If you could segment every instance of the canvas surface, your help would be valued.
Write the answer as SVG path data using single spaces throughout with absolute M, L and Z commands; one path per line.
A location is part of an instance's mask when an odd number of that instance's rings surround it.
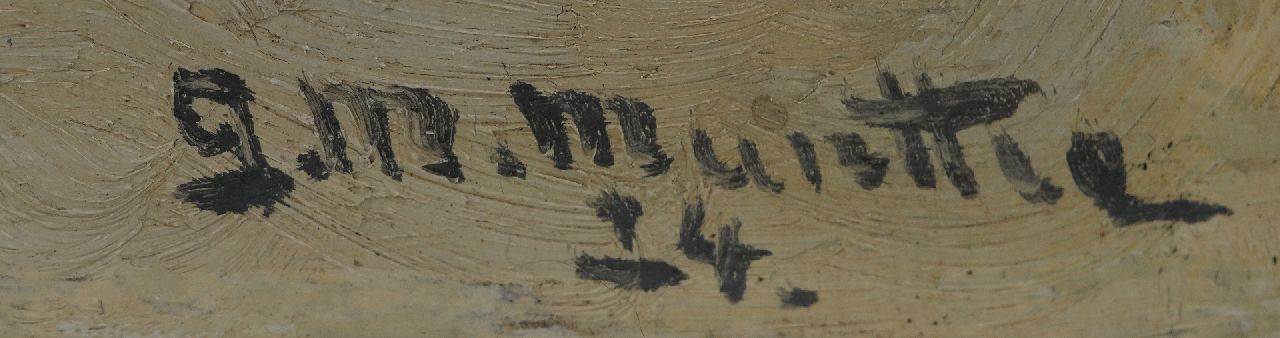
M 1280 231 L 1276 227 L 1280 137 L 1280 1 L 660 1 L 20 0 L 0 2 L 0 331 L 17 336 L 763 336 L 1132 337 L 1163 336 L 1270 336 L 1280 334 Z

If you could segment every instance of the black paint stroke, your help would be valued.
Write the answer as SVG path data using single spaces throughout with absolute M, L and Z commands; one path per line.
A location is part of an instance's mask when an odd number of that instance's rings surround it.
M 273 167 L 263 167 L 261 168 L 246 168 L 218 173 L 208 177 L 202 177 L 178 186 L 175 197 L 195 205 L 201 209 L 221 214 L 229 212 L 243 214 L 251 207 L 262 207 L 266 216 L 270 215 L 276 203 L 285 204 L 284 199 L 294 188 L 294 180 L 283 172 Z
M 345 83 L 328 86 L 326 92 L 340 97 L 352 112 L 358 122 L 363 124 L 368 141 L 378 154 L 381 164 L 381 172 L 395 180 L 402 180 L 402 171 L 396 159 L 391 143 L 391 137 L 389 125 L 389 110 L 383 102 L 375 97 L 378 93 L 372 89 Z
M 447 158 L 444 160 L 437 163 L 427 164 L 422 166 L 423 170 L 433 174 L 447 178 L 453 183 L 460 183 L 466 180 L 463 173 L 461 163 L 455 158 Z
M 918 187 L 931 189 L 936 187 L 936 177 L 934 173 L 934 168 L 928 157 L 928 150 L 923 141 L 920 127 L 912 126 L 905 126 L 897 128 L 893 128 L 895 144 L 903 157 L 905 169 Z M 877 80 L 882 96 L 892 102 L 907 100 L 907 96 L 903 91 L 897 77 L 888 71 L 884 71 L 879 74 Z M 929 81 L 921 81 L 921 86 L 932 87 Z M 847 108 L 850 102 L 845 101 Z
M 1063 189 L 1051 183 L 1049 178 L 1042 178 L 1037 174 L 1032 166 L 1030 158 L 1021 150 L 1018 143 L 1009 135 L 1005 133 L 1001 133 L 993 137 L 992 141 L 996 148 L 996 153 L 999 165 L 1004 175 L 1018 193 L 1028 202 L 1054 204 L 1063 196 Z
M 978 192 L 978 186 L 972 170 L 964 161 L 963 148 L 957 141 L 956 132 L 977 125 L 990 123 L 1013 115 L 1024 98 L 1028 95 L 1041 92 L 1040 86 L 1035 81 L 1010 78 L 1001 78 L 961 82 L 945 88 L 935 88 L 927 74 L 922 74 L 917 78 L 919 94 L 914 96 L 903 91 L 895 75 L 883 70 L 877 78 L 884 100 L 868 100 L 852 97 L 843 101 L 852 119 L 863 121 L 871 126 L 892 129 L 895 133 L 895 139 L 909 173 L 918 186 L 927 188 L 936 186 L 934 176 L 920 132 L 929 131 L 933 136 L 944 173 L 965 198 L 973 198 Z
M 740 221 L 735 219 L 732 225 L 725 225 L 720 228 L 714 266 L 720 283 L 720 290 L 731 303 L 737 303 L 742 299 L 746 288 L 747 271 L 752 261 L 771 255 L 770 251 L 756 248 L 740 243 L 739 234 L 742 225 Z
M 1123 154 L 1123 146 L 1116 135 L 1109 132 L 1089 134 L 1074 132 L 1072 136 L 1072 145 L 1067 154 L 1067 159 L 1073 178 L 1081 192 L 1094 200 L 1096 206 L 1107 211 L 1119 227 L 1143 222 L 1171 220 L 1192 223 L 1203 222 L 1217 215 L 1232 215 L 1234 211 L 1222 205 L 1181 199 L 1157 203 L 1145 202 L 1127 192 L 1127 176 Z
M 315 131 L 321 143 L 321 148 L 325 154 L 322 164 L 339 173 L 352 173 L 352 163 L 346 156 L 346 140 L 334 111 L 331 101 L 313 88 L 305 79 L 298 78 L 299 87 L 304 99 L 311 111 L 315 127 Z
M 297 160 L 297 168 L 305 173 L 314 181 L 323 181 L 330 177 L 330 171 L 323 161 L 319 154 L 314 150 L 309 150 L 305 153 L 298 155 Z
M 395 99 L 405 108 L 404 112 L 409 122 L 408 124 L 417 144 L 421 147 L 442 158 L 440 162 L 421 166 L 425 171 L 448 179 L 454 183 L 460 183 L 466 180 L 461 165 L 453 149 L 457 123 L 459 119 L 459 111 L 451 106 L 441 98 L 432 94 L 428 89 L 397 86 L 390 89 L 388 96 Z
M 714 184 L 730 190 L 737 189 L 745 186 L 748 181 L 747 177 L 741 166 L 736 166 L 731 169 L 723 162 L 718 158 L 713 147 L 712 139 L 705 130 L 695 128 L 692 132 L 692 141 L 693 153 L 704 175 L 714 178 Z
M 543 153 L 552 152 L 551 156 L 555 168 L 563 170 L 570 169 L 573 162 L 561 108 L 549 98 L 545 96 L 532 85 L 518 80 L 510 86 L 509 92 L 518 108 L 526 120 L 533 134 L 538 145 L 539 151 Z
M 821 187 L 822 179 L 821 170 L 817 161 L 817 156 L 812 142 L 805 134 L 798 132 L 794 132 L 787 137 L 795 152 L 801 168 L 807 181 L 814 185 L 815 191 L 821 191 Z
M 242 123 L 246 118 L 251 119 L 247 114 L 247 102 L 254 100 L 253 93 L 247 87 L 239 76 L 221 69 L 205 69 L 194 72 L 180 68 L 173 74 L 174 94 L 173 113 L 179 124 L 179 131 L 187 143 L 195 147 L 202 156 L 208 157 L 235 150 L 243 165 L 252 167 L 260 164 L 259 157 L 245 151 L 251 152 L 255 149 L 251 144 L 249 150 L 241 147 L 241 135 L 236 132 L 229 123 L 219 123 L 217 132 L 210 132 L 200 126 L 201 116 L 192 106 L 196 98 L 204 98 L 216 103 L 229 106 L 237 115 L 237 123 Z
M 634 238 L 636 233 L 635 229 L 638 218 L 643 215 L 643 209 L 639 201 L 631 196 L 626 196 L 614 191 L 602 191 L 600 196 L 594 200 L 588 201 L 588 206 L 595 209 L 597 217 L 603 221 L 611 222 L 620 242 L 625 250 L 632 251 Z
M 1035 81 L 1003 78 L 961 82 L 945 88 L 933 88 L 926 75 L 922 75 L 919 95 L 904 94 L 895 76 L 886 71 L 880 74 L 879 81 L 882 93 L 888 100 L 868 100 L 852 97 L 843 101 L 852 118 L 876 127 L 895 128 L 911 126 L 927 131 L 933 126 L 943 126 L 961 129 L 992 122 L 1012 116 L 1023 99 L 1030 94 L 1040 93 L 1041 89 Z
M 570 90 L 556 93 L 552 95 L 551 100 L 559 105 L 563 111 L 568 111 L 579 132 L 580 141 L 584 152 L 593 154 L 593 163 L 598 166 L 609 167 L 614 164 L 614 159 L 603 113 L 603 107 L 599 98 L 590 94 Z
M 816 291 L 797 288 L 792 288 L 791 290 L 781 289 L 778 292 L 783 308 L 807 308 L 818 302 L 818 295 Z
M 219 69 L 205 69 L 193 72 L 180 67 L 173 75 L 174 94 L 173 113 L 179 124 L 179 130 L 188 144 L 196 147 L 202 156 L 209 157 L 234 150 L 240 162 L 240 169 L 215 174 L 178 185 L 174 194 L 176 198 L 195 204 L 198 208 L 220 214 L 228 212 L 243 213 L 253 207 L 261 207 L 268 217 L 273 210 L 276 203 L 285 204 L 283 200 L 294 188 L 293 179 L 283 172 L 269 165 L 262 153 L 259 140 L 255 134 L 253 121 L 248 102 L 254 100 L 253 93 L 238 75 Z M 191 106 L 198 97 L 230 107 L 234 114 L 234 127 L 227 123 L 220 123 L 218 132 L 210 132 L 199 125 L 202 116 Z
M 904 127 L 894 131 L 894 140 L 899 152 L 902 154 L 904 165 L 909 175 L 918 188 L 922 188 L 931 189 L 936 188 L 936 181 L 935 170 L 929 159 L 928 153 L 928 149 L 925 145 L 919 129 L 911 127 Z
M 932 130 L 936 148 L 936 153 L 945 173 L 953 185 L 961 194 L 965 198 L 975 198 L 978 192 L 978 185 L 973 171 L 966 163 L 963 152 L 963 147 L 959 142 L 954 128 L 936 126 Z
M 852 132 L 838 133 L 827 136 L 826 140 L 836 148 L 837 155 L 840 165 L 852 169 L 855 173 L 859 186 L 865 190 L 875 189 L 881 185 L 886 174 L 889 159 L 878 154 L 869 152 L 866 143 L 859 134 Z
M 517 177 L 522 179 L 526 179 L 526 165 L 518 159 L 505 143 L 504 143 L 495 148 L 491 160 L 496 163 L 497 168 L 496 170 L 499 175 L 506 177 Z
M 648 176 L 655 176 L 664 174 L 669 168 L 674 159 L 668 156 L 662 149 L 661 145 L 657 143 L 657 126 L 654 111 L 648 104 L 637 100 L 620 96 L 616 96 L 608 100 L 607 107 L 616 113 L 619 119 L 619 123 L 624 135 L 624 140 L 628 150 L 650 156 L 653 160 L 649 163 L 641 166 L 646 172 Z
M 780 193 L 784 187 L 783 181 L 775 181 L 767 172 L 759 156 L 755 143 L 747 139 L 743 138 L 739 140 L 739 150 L 742 162 L 746 172 L 750 174 L 757 187 L 762 190 L 774 193 Z
M 705 211 L 702 199 L 698 198 L 691 202 L 686 201 L 677 247 L 691 260 L 712 265 L 716 273 L 720 290 L 732 304 L 742 300 L 746 287 L 746 272 L 752 261 L 771 255 L 770 251 L 756 248 L 741 243 L 739 236 L 742 225 L 739 220 L 734 219 L 731 225 L 725 225 L 720 228 L 718 234 L 718 243 L 714 244 L 700 233 L 705 219 Z
M 691 203 L 686 201 L 679 234 L 679 240 L 677 246 L 684 254 L 688 259 L 709 264 L 715 264 L 715 247 L 713 243 L 704 237 L 701 233 L 701 229 L 705 219 L 705 214 L 704 205 L 702 199 L 698 198 Z
M 665 262 L 641 259 L 637 260 L 630 260 L 606 256 L 602 258 L 596 258 L 583 254 L 575 259 L 576 271 L 579 278 L 590 280 L 609 281 L 624 289 L 631 290 L 638 289 L 648 292 L 654 291 L 662 287 L 679 285 L 681 281 L 685 280 L 689 277 L 678 268 Z

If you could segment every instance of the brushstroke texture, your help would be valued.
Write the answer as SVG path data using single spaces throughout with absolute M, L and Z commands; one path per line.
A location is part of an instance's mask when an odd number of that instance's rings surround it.
M 742 225 L 740 221 L 735 219 L 731 225 L 725 225 L 720 228 L 714 266 L 720 285 L 719 289 L 731 303 L 736 303 L 742 300 L 746 289 L 746 273 L 752 261 L 758 260 L 771 255 L 769 250 L 757 249 L 752 246 L 740 243 L 739 235 Z
M 986 124 L 1012 116 L 1026 95 L 1042 92 L 1040 87 L 1035 81 L 1004 78 L 960 82 L 944 88 L 936 88 L 927 74 L 921 74 L 917 79 L 918 95 L 911 95 L 903 91 L 897 77 L 888 71 L 881 71 L 876 79 L 885 100 L 870 100 L 854 97 L 843 100 L 844 104 L 852 119 L 865 122 L 870 126 L 891 129 L 908 172 L 918 187 L 931 188 L 937 186 L 933 168 L 927 156 L 927 151 L 920 133 L 927 130 L 932 134 L 939 159 L 949 180 L 966 199 L 977 196 L 979 188 L 972 169 L 966 163 L 962 146 L 955 135 L 958 131 L 977 125 Z
M 807 308 L 818 302 L 818 295 L 816 291 L 797 288 L 793 288 L 789 290 L 781 289 L 777 292 L 784 308 Z
M 375 97 L 378 93 L 371 89 L 346 83 L 341 83 L 326 87 L 326 93 L 339 97 L 349 108 L 357 121 L 363 125 L 369 143 L 377 153 L 381 164 L 381 172 L 395 180 L 401 180 L 403 172 L 396 159 L 391 143 L 391 137 L 389 125 L 389 110 L 382 101 Z
M 712 178 L 714 184 L 723 188 L 731 190 L 737 189 L 743 187 L 748 183 L 748 179 L 741 166 L 737 166 L 730 168 L 717 157 L 713 145 L 712 140 L 706 131 L 701 129 L 694 129 L 691 133 L 693 153 L 703 174 Z
M 662 287 L 679 285 L 681 281 L 685 280 L 689 277 L 678 268 L 662 261 L 641 260 L 631 260 L 609 257 L 597 258 L 583 254 L 575 259 L 576 271 L 578 277 L 583 279 L 605 281 L 613 283 L 622 289 L 631 290 L 637 289 L 648 292 L 654 291 Z
M 1094 200 L 1096 206 L 1106 211 L 1119 227 L 1144 222 L 1171 220 L 1192 223 L 1203 222 L 1217 215 L 1232 215 L 1234 211 L 1222 205 L 1181 199 L 1156 203 L 1145 202 L 1127 192 L 1127 176 L 1123 154 L 1123 147 L 1119 139 L 1115 134 L 1109 132 L 1089 134 L 1076 132 L 1072 136 L 1072 144 L 1067 153 L 1067 159 L 1073 178 L 1081 192 Z
M 636 232 L 635 228 L 638 218 L 643 215 L 643 209 L 639 201 L 631 196 L 626 196 L 614 191 L 602 191 L 598 198 L 588 202 L 588 206 L 594 208 L 597 216 L 600 220 L 610 222 L 614 228 L 620 243 L 628 251 L 632 251 Z
M 299 89 L 312 114 L 316 134 L 320 141 L 323 152 L 323 163 L 331 170 L 341 173 L 352 173 L 352 162 L 347 158 L 346 149 L 346 140 L 336 115 L 331 101 L 322 94 L 316 91 L 305 79 L 298 78 Z
M 451 106 L 441 98 L 432 94 L 428 89 L 397 86 L 384 95 L 397 100 L 404 108 L 405 116 L 409 122 L 408 126 L 416 144 L 441 159 L 439 162 L 422 166 L 422 169 L 430 173 L 447 178 L 454 183 L 460 183 L 466 180 L 460 163 L 453 149 L 457 123 L 459 119 L 459 111 Z
M 646 172 L 648 176 L 655 176 L 663 174 L 668 170 L 674 159 L 668 156 L 662 149 L 661 145 L 657 143 L 657 126 L 654 111 L 648 104 L 631 98 L 617 96 L 608 100 L 608 108 L 617 114 L 623 132 L 624 140 L 628 150 L 650 156 L 652 161 L 641 166 Z
M 518 80 L 510 86 L 509 92 L 517 107 L 524 117 L 533 135 L 541 153 L 546 153 L 550 151 L 555 168 L 563 170 L 570 169 L 573 162 L 565 127 L 563 114 L 560 106 L 544 95 L 532 85 Z
M 253 93 L 238 75 L 221 69 L 205 69 L 193 72 L 180 67 L 173 75 L 174 96 L 173 113 L 179 124 L 179 131 L 187 143 L 195 147 L 202 156 L 208 157 L 235 150 L 241 168 L 196 179 L 178 186 L 173 197 L 193 204 L 200 209 L 219 213 L 244 213 L 252 207 L 261 207 L 265 215 L 269 216 L 277 203 L 284 204 L 284 199 L 294 188 L 294 181 L 290 176 L 268 164 L 261 151 L 260 143 L 254 131 L 253 117 L 247 103 L 254 100 Z M 220 123 L 217 132 L 211 132 L 200 126 L 201 115 L 191 106 L 197 97 L 230 107 L 234 115 L 232 123 Z
M 1028 156 L 1021 150 L 1017 142 L 1007 134 L 1001 133 L 993 137 L 992 141 L 995 146 L 998 163 L 1006 179 L 1013 185 L 1015 190 L 1026 200 L 1035 203 L 1055 204 L 1063 195 L 1063 189 L 1051 183 L 1048 178 L 1042 178 L 1037 175 Z
M 827 136 L 826 140 L 835 147 L 839 163 L 844 167 L 851 169 L 855 172 L 859 186 L 865 190 L 871 190 L 880 186 L 886 174 L 889 159 L 868 151 L 866 143 L 857 133 L 851 132 L 847 133 L 838 133 Z
M 709 264 L 714 264 L 715 260 L 715 245 L 701 234 L 701 230 L 705 220 L 705 213 L 703 199 L 699 198 L 690 203 L 686 201 L 683 214 L 679 235 L 679 240 L 677 246 L 688 259 Z
M 739 140 L 739 150 L 742 162 L 746 172 L 750 174 L 757 187 L 762 190 L 774 193 L 780 193 L 784 188 L 784 183 L 778 180 L 774 180 L 768 173 L 762 161 L 759 156 L 755 143 L 744 138 Z
M 600 99 L 593 95 L 571 90 L 556 93 L 551 98 L 554 102 L 558 103 L 563 111 L 568 111 L 579 132 L 580 143 L 584 152 L 593 153 L 593 163 L 598 166 L 609 167 L 615 163 L 608 134 L 606 128 L 606 123 Z
M 525 179 L 527 169 L 525 164 L 519 160 L 517 156 L 513 153 L 505 143 L 495 147 L 491 160 L 496 164 L 496 172 L 500 175 L 506 177 L 515 177 Z
M 787 137 L 792 147 L 796 154 L 798 162 L 807 181 L 814 185 L 815 191 L 821 192 L 822 177 L 821 170 L 817 160 L 817 156 L 812 142 L 805 134 L 798 132 L 794 132 Z

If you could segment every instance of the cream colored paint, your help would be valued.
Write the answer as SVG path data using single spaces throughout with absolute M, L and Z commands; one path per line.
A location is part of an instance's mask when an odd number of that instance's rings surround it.
M 503 335 L 736 336 L 1272 336 L 1280 334 L 1277 204 L 1280 112 L 1279 1 L 553 1 L 122 0 L 20 1 L 0 2 L 0 330 L 7 336 L 480 336 Z M 876 61 L 903 77 L 928 71 L 938 85 L 1007 75 L 1038 81 L 1046 93 L 1028 98 L 1014 117 L 958 134 L 982 190 L 978 198 L 965 200 L 943 180 L 935 191 L 916 189 L 903 171 L 889 133 L 846 120 L 839 100 L 849 95 L 877 98 Z M 338 107 L 356 173 L 314 183 L 293 168 L 295 155 L 320 147 L 295 79 L 305 75 L 315 79 L 429 87 L 461 110 L 456 147 L 469 180 L 455 185 L 416 168 L 427 161 L 393 117 L 394 146 L 407 173 L 401 183 L 383 176 L 346 108 Z M 266 157 L 297 180 L 298 187 L 271 217 L 203 212 L 171 196 L 177 184 L 237 166 L 232 155 L 203 158 L 182 141 L 171 113 L 171 74 L 178 68 L 223 68 L 243 76 L 258 97 L 251 107 Z M 669 174 L 643 179 L 644 156 L 624 154 L 614 116 L 609 127 L 620 161 L 612 168 L 592 167 L 575 144 L 576 170 L 558 171 L 538 152 L 505 88 L 518 79 L 547 91 L 573 89 L 639 98 L 657 109 L 660 142 L 676 160 Z M 1154 201 L 1181 197 L 1227 204 L 1236 214 L 1193 225 L 1160 221 L 1118 228 L 1075 187 L 1064 157 L 1072 131 L 1114 131 L 1125 143 L 1131 193 Z M 709 228 L 740 217 L 743 241 L 775 252 L 751 266 L 745 301 L 730 305 L 718 291 L 713 272 L 674 250 L 683 199 L 706 198 Z M 831 146 L 816 141 L 826 183 L 820 195 L 807 186 L 784 137 L 791 130 L 818 136 L 854 130 L 892 161 L 884 187 L 866 192 L 838 168 Z M 723 158 L 735 164 L 738 137 L 755 140 L 770 172 L 788 184 L 782 194 L 715 188 L 699 174 L 689 150 L 689 128 L 707 128 Z M 690 280 L 651 294 L 576 278 L 571 259 L 579 253 L 665 260 L 688 272 Z M 1067 192 L 1054 206 L 1027 203 L 1001 176 L 989 138 L 1001 130 L 1014 136 L 1041 172 Z M 644 205 L 634 253 L 626 253 L 583 201 L 610 187 L 636 196 Z M 498 177 L 487 159 L 498 142 L 507 142 L 531 170 L 527 181 Z M 820 301 L 808 309 L 782 309 L 775 293 L 784 286 L 818 290 Z M 205 103 L 199 107 L 214 122 L 225 108 Z

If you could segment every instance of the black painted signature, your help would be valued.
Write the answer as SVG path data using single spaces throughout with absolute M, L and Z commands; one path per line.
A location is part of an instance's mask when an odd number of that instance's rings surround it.
M 956 136 L 957 131 L 1011 117 L 1025 97 L 1042 92 L 1036 81 L 1006 78 L 962 82 L 938 89 L 924 73 L 916 78 L 919 93 L 905 93 L 893 73 L 882 71 L 877 77 L 883 99 L 848 98 L 842 101 L 851 119 L 871 127 L 891 129 L 905 169 L 919 188 L 935 188 L 934 168 L 921 133 L 929 132 L 942 170 L 964 198 L 975 197 L 980 189 Z M 216 213 L 244 213 L 257 206 L 267 215 L 293 191 L 295 182 L 286 172 L 270 166 L 263 155 L 248 104 L 255 96 L 238 75 L 221 69 L 179 70 L 173 74 L 173 112 L 183 139 L 205 157 L 234 152 L 241 164 L 238 169 L 198 178 L 178 186 L 175 197 Z M 460 112 L 426 89 L 396 86 L 381 90 L 347 83 L 328 84 L 316 90 L 305 78 L 297 83 L 314 119 L 321 152 L 311 151 L 297 156 L 297 168 L 315 181 L 325 181 L 332 172 L 350 173 L 354 170 L 345 150 L 347 142 L 334 111 L 334 101 L 349 107 L 376 152 L 382 173 L 399 181 L 403 172 L 391 144 L 389 123 L 394 111 L 407 121 L 416 146 L 437 159 L 420 169 L 458 184 L 465 180 L 465 167 L 452 148 Z M 613 111 L 622 130 L 626 149 L 652 159 L 641 167 L 649 177 L 665 174 L 674 160 L 657 141 L 657 120 L 652 107 L 639 99 L 617 96 L 603 100 L 589 93 L 572 90 L 544 94 L 532 85 L 518 80 L 509 87 L 510 96 L 527 123 L 539 151 L 548 155 L 554 170 L 572 170 L 574 162 L 565 122 L 575 124 L 580 144 L 594 166 L 611 167 L 615 164 L 604 111 Z M 1203 222 L 1217 215 L 1232 215 L 1231 209 L 1217 204 L 1182 199 L 1149 203 L 1127 192 L 1123 146 L 1113 133 L 1076 133 L 1066 156 L 1076 187 L 1109 215 L 1117 226 L 1154 221 Z M 720 290 L 731 303 L 743 299 L 746 271 L 752 262 L 771 255 L 770 251 L 739 242 L 740 220 L 719 227 L 715 244 L 701 235 L 704 213 L 702 200 L 686 201 L 677 248 L 689 259 L 711 265 L 720 281 Z M 708 132 L 695 128 L 690 134 L 694 158 L 703 175 L 721 189 L 739 189 L 752 182 L 763 191 L 780 194 L 787 186 L 769 175 L 753 141 L 743 138 L 738 141 L 740 165 L 731 167 L 716 155 Z M 688 276 L 668 262 L 582 255 L 574 259 L 578 276 L 585 279 L 609 281 L 625 289 L 655 290 L 663 286 L 677 285 Z M 1003 175 L 1028 202 L 1054 204 L 1063 194 L 1063 189 L 1037 174 L 1031 162 L 1011 136 L 1001 133 L 992 139 Z M 839 164 L 854 174 L 861 189 L 872 190 L 880 187 L 891 161 L 887 156 L 870 152 L 862 137 L 852 131 L 822 137 L 835 148 Z M 612 223 L 620 243 L 630 252 L 638 218 L 645 214 L 639 199 L 607 190 L 589 203 L 601 220 Z M 803 133 L 795 132 L 787 136 L 806 180 L 821 192 L 822 173 L 813 141 Z M 524 179 L 529 169 L 505 144 L 497 144 L 490 158 L 501 176 Z M 230 107 L 235 116 L 212 132 L 200 126 L 202 115 L 191 106 L 197 98 Z M 816 291 L 793 289 L 778 292 L 786 306 L 808 306 L 817 301 Z

